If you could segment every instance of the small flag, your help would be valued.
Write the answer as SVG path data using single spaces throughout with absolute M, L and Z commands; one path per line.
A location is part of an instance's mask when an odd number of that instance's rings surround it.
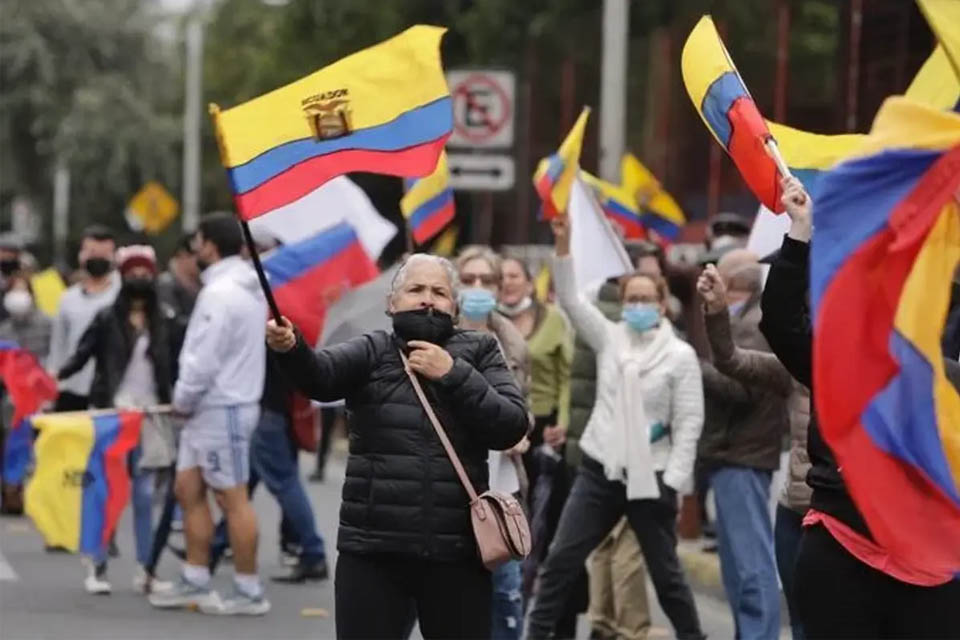
M 590 107 L 584 107 L 580 115 L 557 152 L 550 156 L 541 160 L 533 178 L 533 184 L 542 201 L 544 218 L 549 219 L 566 213 L 573 183 L 579 171 L 579 160 L 587 122 L 590 112 Z
M 626 153 L 621 160 L 621 179 L 623 189 L 633 194 L 641 215 L 641 222 L 646 228 L 654 231 L 664 239 L 670 241 L 674 240 L 686 223 L 685 215 L 672 195 L 664 189 L 659 181 L 632 153 Z
M 534 288 L 536 298 L 539 302 L 544 304 L 548 302 L 550 292 L 551 278 L 550 270 L 548 265 L 544 264 L 541 268 L 535 279 Z
M 598 178 L 582 169 L 580 175 L 583 182 L 592 188 L 603 211 L 610 221 L 618 226 L 623 232 L 625 238 L 632 239 L 645 238 L 647 234 L 634 195 L 623 187 Z
M 32 438 L 28 417 L 41 410 L 45 403 L 55 400 L 58 394 L 56 381 L 46 373 L 33 354 L 12 342 L 0 342 L 0 378 L 6 388 L 14 407 L 12 426 L 5 439 L 3 477 L 4 482 L 10 484 L 21 484 L 30 461 Z
M 179 212 L 179 203 L 162 185 L 154 181 L 150 181 L 143 186 L 133 197 L 128 204 L 125 215 L 131 229 L 135 231 L 142 231 L 152 235 L 157 235 L 169 226 L 176 218 Z
M 143 413 L 136 411 L 90 412 L 36 415 L 30 420 L 39 433 L 35 446 L 36 465 L 34 474 L 25 491 L 26 512 L 49 545 L 89 554 L 97 554 L 106 545 L 129 498 L 128 453 L 138 444 Z
M 622 242 L 602 212 L 592 190 L 583 183 L 580 179 L 576 179 L 572 186 L 569 211 L 571 230 L 571 253 L 574 263 L 576 280 L 579 290 L 585 291 L 611 277 L 619 276 L 632 271 L 632 266 Z
M 430 175 L 417 179 L 407 179 L 406 184 L 406 192 L 400 202 L 400 208 L 406 220 L 410 232 L 416 245 L 423 245 L 438 233 L 452 221 L 455 215 L 454 197 L 452 189 L 449 184 L 449 174 L 446 153 L 442 152 L 436 167 Z
M 685 86 L 695 108 L 714 137 L 728 153 L 740 172 L 744 180 L 760 202 L 773 211 L 782 213 L 783 207 L 780 201 L 780 177 L 774 160 L 768 155 L 765 145 L 772 136 L 767 126 L 722 42 L 710 16 L 703 16 L 691 32 L 682 50 L 681 67 Z
M 856 159 L 840 164 L 824 177 L 814 211 L 814 237 L 811 247 L 811 300 L 814 320 L 813 375 L 821 433 L 835 454 L 851 494 L 875 540 L 894 557 L 924 571 L 947 579 L 960 572 L 960 403 L 960 395 L 946 378 L 941 345 L 954 271 L 960 261 L 960 206 L 956 200 L 960 187 L 960 114 L 934 109 L 900 96 L 886 99 Z
M 222 112 L 216 105 L 210 106 L 223 165 L 227 170 L 237 209 L 243 219 L 249 220 L 301 198 L 335 176 L 361 171 L 417 178 L 432 173 L 453 125 L 451 100 L 441 65 L 439 47 L 444 28 L 417 25 L 390 39 L 353 54 L 283 87 Z

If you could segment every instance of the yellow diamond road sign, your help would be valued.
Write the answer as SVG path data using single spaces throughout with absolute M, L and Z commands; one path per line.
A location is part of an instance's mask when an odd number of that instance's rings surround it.
M 132 229 L 136 231 L 144 231 L 149 234 L 157 234 L 163 231 L 177 216 L 179 212 L 179 202 L 160 184 L 151 180 L 138 191 L 129 202 L 126 212 L 126 217 Z

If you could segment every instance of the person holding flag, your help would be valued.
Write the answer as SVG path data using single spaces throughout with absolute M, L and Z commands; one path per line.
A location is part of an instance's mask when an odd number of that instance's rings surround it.
M 636 533 L 660 601 L 679 638 L 704 638 L 696 608 L 677 556 L 676 520 L 679 494 L 691 489 L 697 443 L 703 423 L 703 394 L 700 369 L 694 350 L 677 336 L 666 316 L 669 292 L 664 280 L 634 274 L 620 279 L 620 297 L 623 304 L 622 321 L 612 322 L 578 293 L 571 248 L 571 231 L 567 216 L 557 216 L 552 222 L 556 243 L 554 271 L 558 301 L 576 330 L 598 354 L 597 401 L 580 443 L 583 459 L 548 555 L 540 571 L 540 586 L 535 604 L 529 615 L 529 638 L 536 639 L 550 637 L 578 573 L 587 558 L 624 514 Z
M 90 391 L 90 404 L 97 408 L 121 407 L 143 409 L 170 402 L 174 375 L 174 364 L 183 338 L 173 310 L 158 301 L 155 281 L 157 268 L 154 250 L 150 246 L 121 247 L 116 254 L 118 271 L 122 279 L 122 286 L 115 302 L 98 313 L 82 336 L 74 353 L 59 370 L 58 378 L 63 380 L 71 377 L 93 359 L 96 365 Z M 133 585 L 137 591 L 148 593 L 153 589 L 164 590 L 170 583 L 155 582 L 148 570 L 152 541 L 152 489 L 156 479 L 152 470 L 167 467 L 172 461 L 172 434 L 166 433 L 167 425 L 146 416 L 141 427 L 141 443 L 132 453 L 129 461 L 133 483 L 132 498 L 137 567 Z M 106 580 L 107 548 L 91 557 L 84 585 L 87 592 L 93 594 L 110 594 L 111 584 Z

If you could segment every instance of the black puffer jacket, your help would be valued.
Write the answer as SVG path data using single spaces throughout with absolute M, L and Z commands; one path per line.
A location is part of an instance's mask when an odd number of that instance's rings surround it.
M 349 415 L 350 450 L 340 516 L 338 550 L 358 554 L 389 553 L 440 561 L 455 561 L 478 557 L 468 512 L 468 499 L 403 369 L 398 351 L 399 340 L 391 334 L 380 330 L 313 354 L 301 337 L 292 351 L 277 355 L 277 363 L 302 392 L 317 400 L 330 401 L 345 398 Z M 488 487 L 487 451 L 508 449 L 522 439 L 529 425 L 524 400 L 493 336 L 477 332 L 457 330 L 443 346 L 454 359 L 453 369 L 439 381 L 420 380 L 478 493 Z
M 129 306 L 121 293 L 114 304 L 99 311 L 81 338 L 75 352 L 58 372 L 58 379 L 68 378 L 81 369 L 92 356 L 96 362 L 95 374 L 90 391 L 90 404 L 101 409 L 114 406 L 114 396 L 123 379 L 134 348 L 135 336 L 128 320 Z M 148 353 L 154 368 L 157 398 L 160 404 L 170 403 L 172 387 L 176 379 L 176 364 L 185 329 L 172 310 L 163 303 L 158 303 L 149 309 L 149 342 Z

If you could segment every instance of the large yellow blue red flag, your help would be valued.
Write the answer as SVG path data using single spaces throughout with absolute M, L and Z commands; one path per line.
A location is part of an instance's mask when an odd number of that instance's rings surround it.
M 665 240 L 674 240 L 686 222 L 684 213 L 672 195 L 664 189 L 652 172 L 646 167 L 631 153 L 626 153 L 621 160 L 621 180 L 623 188 L 633 194 L 641 214 L 641 221 L 647 229 L 652 229 Z
M 242 218 L 251 219 L 298 199 L 334 177 L 357 170 L 407 177 L 425 176 L 434 170 L 443 147 L 452 130 L 452 105 L 440 60 L 439 45 L 445 28 L 417 25 L 390 39 L 342 59 L 303 78 L 223 112 L 215 104 L 211 107 L 222 163 L 227 169 L 237 209 Z
M 941 344 L 949 303 L 951 279 L 960 257 L 960 115 L 919 104 L 902 96 L 886 100 L 856 157 L 839 165 L 823 177 L 819 199 L 815 201 L 811 265 L 811 299 L 814 316 L 814 382 L 821 431 L 835 454 L 853 498 L 876 541 L 893 556 L 922 571 L 945 580 L 960 571 L 960 396 L 946 378 Z
M 443 229 L 453 220 L 455 213 L 453 191 L 449 184 L 449 174 L 446 153 L 442 152 L 436 167 L 430 175 L 417 179 L 407 179 L 406 184 L 406 192 L 400 202 L 400 207 L 414 241 L 418 245 L 423 245 Z
M 566 213 L 573 182 L 579 170 L 579 162 L 586 126 L 590 111 L 590 107 L 584 107 L 580 115 L 557 152 L 541 160 L 533 178 L 533 184 L 542 201 L 542 211 L 544 219 L 550 219 Z
M 34 446 L 36 468 L 24 494 L 26 511 L 49 545 L 61 546 L 70 550 L 90 554 L 97 554 L 109 540 L 129 497 L 128 454 L 139 442 L 142 413 L 137 411 L 108 411 L 92 413 L 69 413 L 36 415 L 31 420 L 34 428 L 40 432 Z

